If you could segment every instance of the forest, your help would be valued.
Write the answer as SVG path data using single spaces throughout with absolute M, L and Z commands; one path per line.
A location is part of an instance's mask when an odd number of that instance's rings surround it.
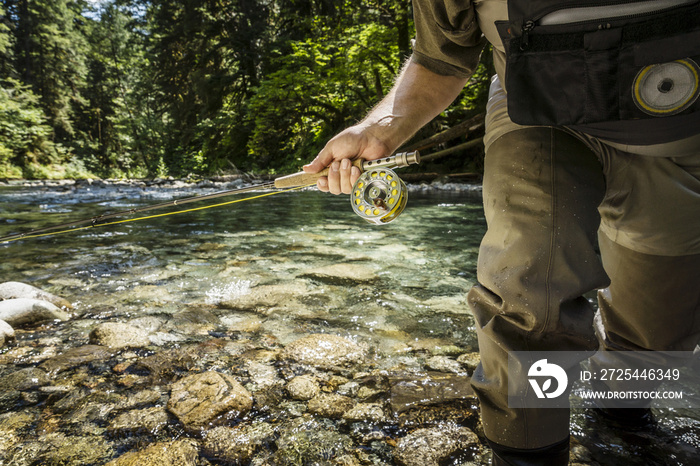
M 274 174 L 294 171 L 314 157 L 332 135 L 357 121 L 387 92 L 404 61 L 410 56 L 413 32 L 411 0 L 2 0 L 0 4 L 0 179 L 41 179 L 193 177 L 246 172 Z M 489 53 L 484 53 L 480 68 L 456 103 L 415 137 L 425 137 L 451 127 L 484 109 L 489 72 Z M 450 163 L 458 169 L 478 169 L 478 158 L 464 158 Z

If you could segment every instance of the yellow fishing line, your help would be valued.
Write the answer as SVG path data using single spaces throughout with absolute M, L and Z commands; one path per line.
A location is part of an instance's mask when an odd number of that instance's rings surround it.
M 315 183 L 283 190 L 279 190 L 246 198 L 205 206 L 183 210 L 147 216 L 121 220 L 112 222 L 94 224 L 89 226 L 73 228 L 54 232 L 32 235 L 28 235 L 13 239 L 2 241 L 0 244 L 10 243 L 11 242 L 26 239 L 54 236 L 87 229 L 104 226 L 109 226 L 144 220 L 152 219 L 161 217 L 204 210 L 212 208 L 219 207 L 256 199 L 267 197 L 278 194 L 305 188 L 316 185 Z

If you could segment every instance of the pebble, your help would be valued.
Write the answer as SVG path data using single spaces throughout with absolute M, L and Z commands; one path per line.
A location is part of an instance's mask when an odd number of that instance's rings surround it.
M 24 326 L 54 320 L 66 321 L 70 319 L 70 315 L 63 311 L 53 304 L 45 301 L 29 298 L 16 298 L 0 301 L 0 319 L 12 326 Z
M 181 439 L 169 442 L 159 442 L 151 445 L 142 450 L 134 452 L 128 452 L 116 459 L 107 463 L 106 466 L 198 466 L 199 450 L 197 441 L 190 439 Z

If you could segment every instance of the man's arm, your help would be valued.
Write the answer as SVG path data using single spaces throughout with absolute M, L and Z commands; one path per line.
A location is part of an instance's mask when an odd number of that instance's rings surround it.
M 336 194 L 349 194 L 360 175 L 359 168 L 351 166 L 350 160 L 359 157 L 370 161 L 390 155 L 405 141 L 417 131 L 450 105 L 459 94 L 467 82 L 467 78 L 439 75 L 409 59 L 389 93 L 377 106 L 373 108 L 362 122 L 343 131 L 330 140 L 314 160 L 302 168 L 309 173 L 315 173 L 330 165 L 331 169 L 327 177 L 320 178 L 317 183 L 319 190 Z

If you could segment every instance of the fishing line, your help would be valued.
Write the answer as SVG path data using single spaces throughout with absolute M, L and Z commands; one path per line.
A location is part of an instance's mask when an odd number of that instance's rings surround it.
M 132 222 L 203 210 L 266 197 L 281 193 L 314 186 L 319 177 L 327 176 L 329 167 L 317 173 L 300 172 L 276 178 L 274 182 L 180 199 L 118 212 L 103 214 L 91 218 L 69 222 L 0 237 L 0 244 L 26 239 L 54 236 L 101 226 L 110 226 Z M 393 221 L 400 215 L 406 205 L 407 191 L 405 185 L 391 169 L 420 163 L 419 151 L 398 153 L 386 158 L 370 161 L 359 159 L 354 160 L 352 164 L 364 172 L 353 187 L 352 206 L 356 213 L 366 221 L 380 225 Z M 108 219 L 158 209 L 264 189 L 277 189 L 272 192 L 250 197 L 207 206 L 110 222 L 104 222 Z
M 92 224 L 88 226 L 73 228 L 57 231 L 31 234 L 31 232 L 24 234 L 10 235 L 6 237 L 0 238 L 0 244 L 4 244 L 23 239 L 40 238 L 60 235 L 93 228 L 97 227 L 118 225 L 132 222 L 157 218 L 209 209 L 261 198 L 314 186 L 316 184 L 310 184 L 283 190 L 275 191 L 232 201 L 171 212 L 127 219 L 111 222 L 105 222 L 97 223 L 90 220 Z M 178 201 L 172 201 L 165 204 L 160 204 L 144 208 L 139 211 L 156 209 L 164 205 L 174 205 L 207 199 L 211 199 L 212 196 L 220 197 L 224 193 L 215 193 L 214 195 L 189 198 Z M 115 216 L 134 212 L 134 210 L 130 210 L 108 215 L 102 218 L 111 218 Z M 262 185 L 251 188 L 257 190 L 274 187 L 274 183 L 267 185 Z M 35 232 L 42 231 L 49 229 L 54 230 L 56 226 L 40 230 L 34 230 Z

